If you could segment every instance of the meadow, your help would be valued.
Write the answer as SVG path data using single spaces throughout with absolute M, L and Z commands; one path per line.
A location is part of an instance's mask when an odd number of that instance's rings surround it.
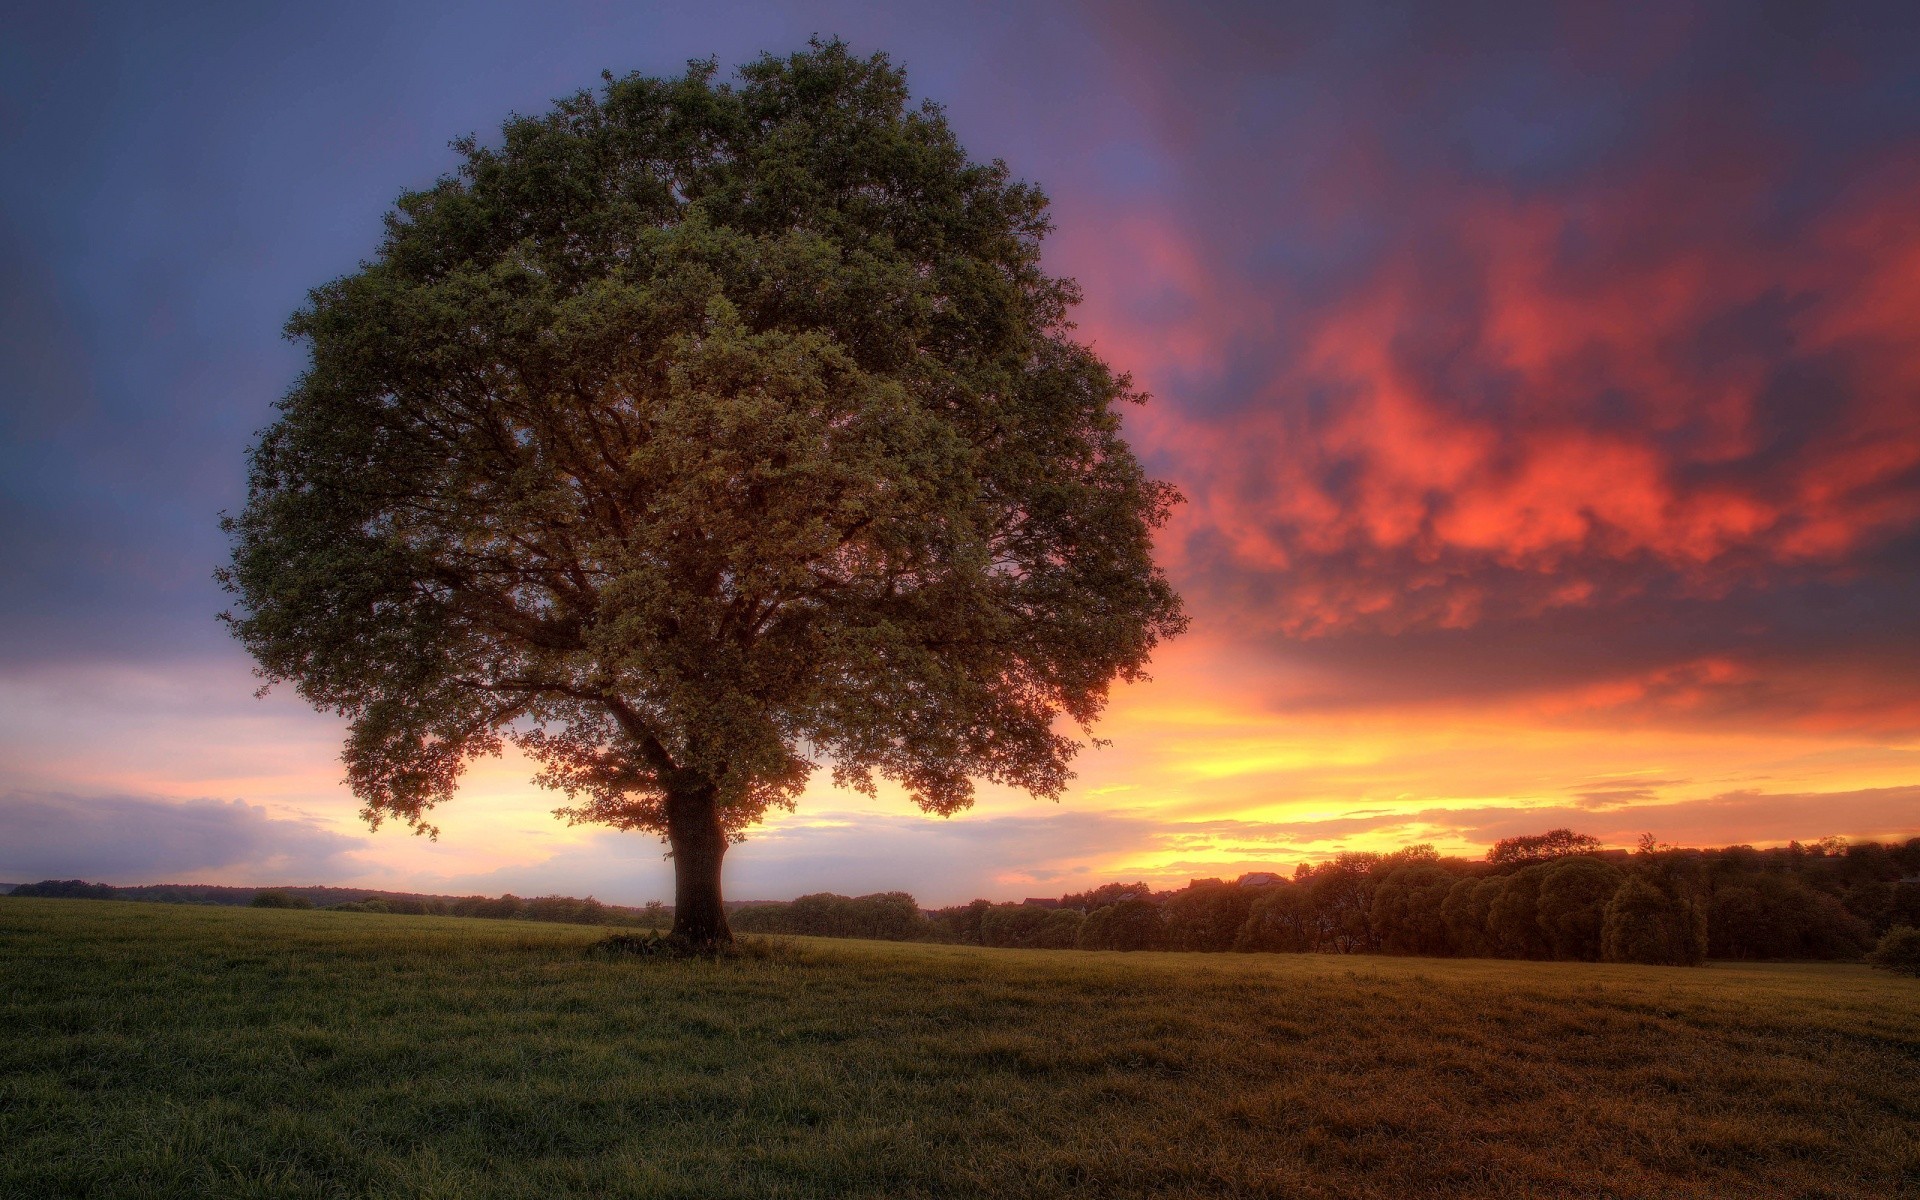
M 0 898 L 0 1197 L 546 1197 L 1565 1196 L 1920 1196 L 1920 983 L 1847 964 L 1715 964 L 1701 969 L 1453 959 L 998 950 L 979 947 L 788 939 L 719 963 L 600 958 L 586 952 L 604 931 L 572 926 L 389 915 Z

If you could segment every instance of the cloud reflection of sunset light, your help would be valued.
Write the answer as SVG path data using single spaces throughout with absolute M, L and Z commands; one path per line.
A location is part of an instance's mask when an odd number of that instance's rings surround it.
M 1185 493 L 1158 550 L 1193 613 L 1193 631 L 1158 654 L 1150 682 L 1119 688 L 1060 805 L 984 787 L 978 808 L 947 821 L 916 813 L 894 789 L 870 799 L 815 784 L 728 858 L 735 896 L 907 888 L 927 903 L 1051 894 L 1121 877 L 1167 884 L 1418 842 L 1472 856 L 1497 838 L 1567 824 L 1621 846 L 1647 830 L 1668 841 L 1713 843 L 1920 834 L 1920 34 L 1908 5 L 1783 19 L 1735 6 L 1628 13 L 1560 3 L 1465 11 L 1132 3 L 1089 9 L 932 12 L 909 22 L 861 5 L 762 13 L 751 23 L 637 10 L 526 30 L 501 13 L 476 15 L 462 35 L 501 50 L 487 73 L 422 17 L 395 9 L 351 56 L 287 14 L 261 18 L 285 52 L 270 80 L 226 30 L 196 24 L 194 64 L 149 62 L 117 21 L 45 34 L 42 60 L 124 77 L 120 100 L 79 89 L 17 148 L 2 268 L 17 332 L 4 346 L 8 564 L 0 638 L 0 794 L 164 804 L 244 799 L 262 838 L 278 829 L 360 881 L 435 890 L 560 891 L 638 902 L 668 890 L 656 842 L 561 824 L 514 755 L 477 763 L 432 844 L 394 828 L 367 834 L 340 782 L 339 722 L 282 693 L 254 702 L 245 662 L 214 628 L 215 513 L 240 502 L 244 445 L 300 365 L 277 328 L 306 290 L 367 255 L 390 197 L 445 168 L 444 139 L 594 80 L 602 66 L 665 73 L 712 49 L 728 64 L 836 27 L 860 50 L 890 48 L 978 157 L 1002 155 L 1055 201 L 1046 262 L 1084 287 L 1078 333 L 1154 398 L 1124 418 L 1148 469 Z M 98 186 L 164 154 L 170 166 L 139 222 Z M 302 133 L 268 145 L 232 122 L 238 111 L 274 111 Z M 208 867 L 205 879 L 244 882 L 284 856 Z M 200 80 L 255 79 L 246 105 Z

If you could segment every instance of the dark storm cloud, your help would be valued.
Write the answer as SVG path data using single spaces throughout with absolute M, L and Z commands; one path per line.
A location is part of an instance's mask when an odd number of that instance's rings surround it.
M 223 878 L 259 882 L 300 883 L 333 879 L 359 871 L 354 855 L 361 843 L 308 820 L 275 817 L 264 808 L 243 802 L 207 799 L 176 801 L 120 795 L 86 796 L 15 792 L 0 793 L 0 877 L 16 883 L 51 878 L 76 878 L 120 884 L 194 882 L 193 873 L 220 871 Z

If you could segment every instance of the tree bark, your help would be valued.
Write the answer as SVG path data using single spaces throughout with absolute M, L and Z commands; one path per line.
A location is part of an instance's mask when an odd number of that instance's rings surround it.
M 675 906 L 672 936 L 700 949 L 717 949 L 733 942 L 722 901 L 721 872 L 727 841 L 718 810 L 715 786 L 704 780 L 674 780 L 667 793 L 667 832 L 675 869 Z

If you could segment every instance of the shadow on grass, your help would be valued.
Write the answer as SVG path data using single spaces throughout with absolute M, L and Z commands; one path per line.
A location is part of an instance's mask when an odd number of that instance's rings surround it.
M 650 933 L 642 934 L 617 933 L 590 944 L 586 949 L 586 957 L 619 960 L 637 958 L 663 960 L 692 960 L 709 961 L 732 960 L 785 960 L 795 957 L 793 947 L 785 943 L 766 938 L 743 938 L 723 946 L 701 944 L 669 934 Z

